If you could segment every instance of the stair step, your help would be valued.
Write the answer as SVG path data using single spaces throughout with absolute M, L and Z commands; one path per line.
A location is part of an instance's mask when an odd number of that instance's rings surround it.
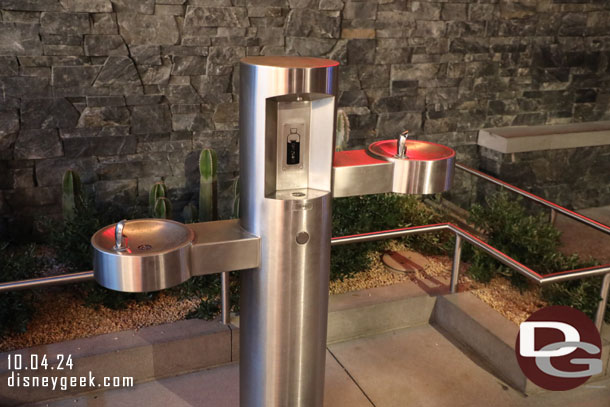
M 504 318 L 497 312 L 470 293 L 462 293 L 438 297 L 432 314 L 431 323 L 436 326 L 463 347 L 464 351 L 471 354 L 474 358 L 487 367 L 490 371 L 516 389 L 526 394 L 533 394 L 546 391 L 536 385 L 526 378 L 518 364 L 515 355 L 516 338 L 519 330 L 518 326 Z M 610 342 L 605 334 L 602 340 L 603 344 L 602 359 L 604 367 L 602 373 L 592 377 L 589 382 L 601 380 L 607 377 L 610 352 Z M 606 325 L 605 330 L 610 331 Z

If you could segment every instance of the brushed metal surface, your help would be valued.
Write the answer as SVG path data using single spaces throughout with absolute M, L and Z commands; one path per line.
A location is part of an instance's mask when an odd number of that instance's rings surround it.
M 392 183 L 394 167 L 392 163 L 387 162 L 380 164 L 359 165 L 340 167 L 333 167 L 333 186 L 332 190 L 334 198 L 362 195 L 392 192 Z
M 371 144 L 368 148 L 371 154 L 394 164 L 393 183 L 392 192 L 407 194 L 431 194 L 443 192 L 449 190 L 453 182 L 455 163 L 455 151 L 448 147 L 439 144 L 417 140 L 405 140 L 406 149 L 405 158 L 396 157 L 397 145 L 397 140 L 385 140 Z
M 331 175 L 334 136 L 335 98 L 338 62 L 315 58 L 287 57 L 247 57 L 240 62 L 240 133 L 241 225 L 247 231 L 261 237 L 261 267 L 241 272 L 240 341 L 240 407 L 321 407 L 323 396 L 329 272 L 330 263 Z M 281 177 L 282 155 L 276 150 L 284 147 L 278 134 L 286 117 L 275 104 L 284 100 L 293 103 L 311 101 L 303 121 L 303 128 L 307 135 L 307 173 L 299 175 L 294 184 Z
M 408 138 L 408 130 L 406 130 L 397 136 L 397 146 L 396 155 L 394 155 L 398 158 L 406 158 L 407 147 L 406 143 Z
M 297 199 L 290 197 L 291 191 L 278 192 L 277 199 L 268 199 L 263 212 L 261 268 L 241 272 L 240 339 L 240 398 L 242 407 L 322 406 L 325 369 L 325 349 L 327 325 L 331 227 L 330 214 L 332 198 L 329 192 L 315 190 L 300 190 L 306 197 Z M 308 234 L 307 242 L 301 243 L 303 232 Z
M 113 248 L 113 250 L 118 251 L 125 251 L 127 248 L 123 231 L 126 220 L 120 220 L 115 226 L 115 244 Z
M 126 248 L 120 251 L 115 250 L 115 236 L 116 224 L 108 226 L 95 233 L 91 239 L 91 243 L 94 249 L 94 278 L 101 285 L 110 289 L 126 292 L 143 292 L 154 291 L 174 286 L 183 282 L 190 278 L 190 249 L 195 236 L 192 230 L 180 223 L 163 219 L 138 219 L 124 222 L 122 232 Z
M 195 276 L 254 268 L 260 266 L 260 238 L 242 229 L 238 219 L 198 223 L 185 225 L 194 232 L 195 238 L 191 248 L 191 274 Z
M 333 170 L 333 177 L 332 192 L 334 198 L 371 194 L 392 192 L 393 168 L 393 163 L 375 158 L 368 154 L 366 150 L 348 150 L 334 153 Z
M 5 292 L 22 290 L 60 285 L 84 282 L 90 281 L 94 281 L 93 270 L 81 272 L 71 273 L 54 276 L 43 277 L 39 278 L 5 282 L 0 283 L 0 293 Z

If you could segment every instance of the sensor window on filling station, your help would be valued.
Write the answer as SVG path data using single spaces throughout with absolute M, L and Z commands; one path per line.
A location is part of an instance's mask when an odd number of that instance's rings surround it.
M 288 129 L 287 140 L 286 163 L 288 165 L 297 165 L 301 163 L 300 156 L 300 147 L 301 141 L 302 125 L 285 124 L 285 130 Z

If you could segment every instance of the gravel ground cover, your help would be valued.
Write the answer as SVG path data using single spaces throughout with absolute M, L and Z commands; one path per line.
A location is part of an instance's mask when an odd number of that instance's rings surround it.
M 470 279 L 466 274 L 468 265 L 462 263 L 458 285 L 460 291 L 468 290 L 512 322 L 518 324 L 524 321 L 535 311 L 548 304 L 541 298 L 539 286 L 531 286 L 522 292 L 511 284 L 507 279 L 499 276 L 484 284 Z M 389 272 L 381 260 L 381 253 L 371 253 L 372 267 L 368 270 L 355 275 L 342 281 L 333 281 L 330 285 L 330 294 L 336 294 L 376 287 L 390 285 L 406 281 L 428 280 L 440 278 L 449 279 L 452 259 L 445 256 L 422 256 L 427 260 L 421 265 L 424 270 L 407 273 Z M 389 250 L 398 251 L 409 250 L 395 241 L 389 245 Z
M 87 307 L 83 301 L 68 290 L 63 290 L 43 295 L 35 316 L 28 326 L 28 330 L 24 333 L 11 335 L 0 340 L 0 351 L 5 351 L 93 336 L 108 333 L 168 323 L 184 319 L 188 313 L 197 308 L 200 300 L 196 299 L 185 299 L 181 300 L 173 296 L 161 293 L 155 299 L 144 302 L 130 302 L 125 309 L 115 310 L 101 306 L 97 308 Z

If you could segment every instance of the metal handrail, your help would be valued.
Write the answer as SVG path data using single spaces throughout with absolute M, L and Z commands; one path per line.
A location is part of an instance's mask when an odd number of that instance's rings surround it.
M 468 173 L 500 186 L 527 198 L 551 209 L 550 218 L 550 223 L 554 225 L 558 212 L 570 218 L 604 233 L 610 234 L 610 226 L 604 224 L 595 220 L 561 206 L 494 177 L 459 163 L 456 163 L 456 167 Z M 610 273 L 602 271 L 608 268 L 609 265 L 572 270 L 545 275 L 540 283 L 549 283 L 583 278 L 601 274 L 605 274 L 602 282 L 600 295 L 601 300 L 598 306 L 595 323 L 600 331 L 602 326 L 606 307 L 610 293 Z M 456 241 L 456 253 L 458 250 L 458 241 Z
M 0 293 L 5 292 L 22 290 L 53 286 L 90 281 L 94 280 L 94 271 L 83 271 L 85 272 L 68 273 L 60 275 L 30 279 L 7 282 L 0 283 Z
M 511 191 L 543 205 L 551 209 L 551 218 L 553 223 L 556 213 L 560 213 L 586 225 L 594 228 L 606 234 L 610 234 L 610 226 L 606 225 L 576 212 L 570 210 L 524 190 L 477 170 L 471 168 L 459 163 L 455 163 L 456 168 L 460 169 L 470 174 L 486 180 L 490 182 L 503 187 Z
M 401 237 L 406 235 L 445 230 L 449 230 L 455 234 L 456 240 L 451 275 L 450 291 L 454 294 L 457 290 L 462 244 L 464 239 L 510 268 L 533 280 L 540 285 L 544 285 L 581 278 L 605 275 L 601 290 L 601 298 L 596 315 L 595 322 L 600 332 L 608 298 L 608 287 L 610 287 L 610 264 L 581 269 L 569 270 L 546 275 L 542 275 L 502 252 L 460 227 L 451 223 L 442 223 L 433 225 L 417 226 L 339 237 L 331 238 L 331 246 L 335 246 L 353 243 L 357 243 Z
M 520 273 L 542 285 L 566 281 L 585 277 L 589 277 L 603 275 L 610 273 L 610 264 L 585 268 L 563 271 L 555 273 L 543 275 L 535 271 L 495 248 L 479 238 L 458 226 L 451 223 L 441 223 L 439 224 L 418 226 L 388 230 L 331 238 L 331 246 L 335 246 L 353 243 L 357 243 L 401 237 L 406 235 L 445 230 L 450 230 L 457 236 L 467 241 L 485 252 L 512 269 Z
M 368 233 L 347 236 L 331 238 L 331 246 L 395 238 L 404 236 L 410 234 L 414 234 L 444 230 L 450 230 L 458 237 L 467 241 L 512 269 L 542 285 L 576 279 L 584 277 L 603 275 L 610 272 L 610 264 L 579 269 L 570 270 L 544 275 L 537 272 L 495 248 L 474 235 L 454 224 L 450 223 L 441 223 L 439 224 L 409 227 Z
M 476 236 L 452 223 L 440 223 L 440 224 L 417 226 L 331 238 L 331 246 L 401 237 L 410 234 L 447 230 L 453 232 L 456 238 L 451 275 L 450 291 L 455 294 L 457 287 L 462 247 L 464 240 L 475 246 L 510 268 L 542 285 L 583 278 L 604 275 L 600 294 L 601 300 L 598 305 L 595 321 L 597 328 L 601 331 L 610 289 L 610 264 L 579 269 L 570 270 L 544 275 L 540 274 L 490 245 Z M 482 178 L 551 208 L 551 219 L 554 220 L 556 213 L 560 213 L 605 233 L 610 234 L 610 227 L 599 222 L 560 206 L 491 176 L 458 163 L 456 167 L 478 177 Z M 81 282 L 93 280 L 93 271 L 82 272 L 34 279 L 0 283 L 0 293 L 10 291 Z M 222 322 L 229 323 L 229 278 L 228 273 L 222 273 L 221 282 Z

